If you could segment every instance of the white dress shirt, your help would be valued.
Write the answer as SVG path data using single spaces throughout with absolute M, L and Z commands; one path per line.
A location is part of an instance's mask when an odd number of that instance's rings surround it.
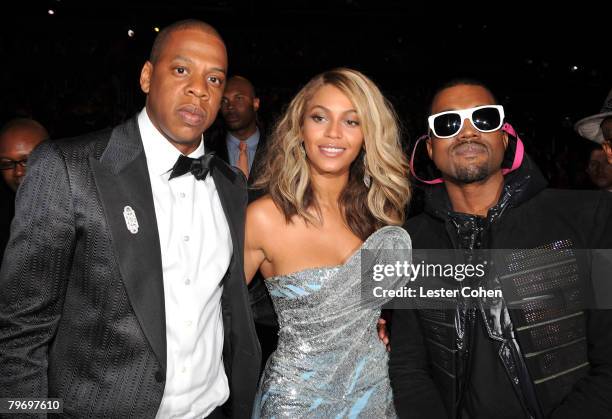
M 228 269 L 232 253 L 232 243 L 229 229 L 212 176 L 208 176 L 202 181 L 197 181 L 190 172 L 169 181 L 170 171 L 181 153 L 152 125 L 145 108 L 139 115 L 138 122 L 147 162 L 161 247 L 165 306 L 167 355 L 166 383 L 157 418 L 203 418 L 229 398 L 229 387 L 222 360 L 223 340 L 224 334 L 221 305 L 222 286 L 221 281 Z M 204 154 L 204 146 L 201 142 L 198 148 L 188 156 L 195 158 Z

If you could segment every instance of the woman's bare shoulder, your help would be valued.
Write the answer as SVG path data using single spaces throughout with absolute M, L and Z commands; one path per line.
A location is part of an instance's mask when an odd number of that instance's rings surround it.
M 266 195 L 249 204 L 247 208 L 247 219 L 246 217 L 247 228 L 252 228 L 257 230 L 262 229 L 269 229 L 274 226 L 285 225 L 285 220 L 284 215 L 269 195 Z

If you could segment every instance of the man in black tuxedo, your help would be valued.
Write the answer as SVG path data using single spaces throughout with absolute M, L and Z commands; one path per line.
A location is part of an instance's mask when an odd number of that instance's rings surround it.
M 66 417 L 225 417 L 249 417 L 259 374 L 260 353 L 243 273 L 243 227 L 247 196 L 244 176 L 213 155 L 204 155 L 203 132 L 211 125 L 219 109 L 227 70 L 227 56 L 224 42 L 214 28 L 203 22 L 191 20 L 174 23 L 159 33 L 140 75 L 141 88 L 147 95 L 145 108 L 135 117 L 114 129 L 71 139 L 43 143 L 30 157 L 28 173 L 17 195 L 16 216 L 0 275 L 0 397 L 53 397 L 63 399 Z

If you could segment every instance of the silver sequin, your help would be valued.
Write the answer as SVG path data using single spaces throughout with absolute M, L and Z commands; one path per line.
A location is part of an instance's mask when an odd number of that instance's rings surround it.
M 399 227 L 385 227 L 372 234 L 344 265 L 309 269 L 284 276 L 269 278 L 266 283 L 271 294 L 280 324 L 278 348 L 269 359 L 260 383 L 252 418 L 396 418 L 388 374 L 388 355 L 384 345 L 378 338 L 376 326 L 384 300 L 363 298 L 361 294 L 361 250 L 411 249 L 409 234 Z M 394 278 L 393 287 L 398 288 L 406 283 L 407 278 Z

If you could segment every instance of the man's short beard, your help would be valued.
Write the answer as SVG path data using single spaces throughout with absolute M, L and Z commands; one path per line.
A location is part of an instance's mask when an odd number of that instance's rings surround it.
M 250 124 L 239 120 L 238 121 L 231 123 L 226 123 L 228 130 L 232 132 L 241 130 L 247 127 Z
M 232 132 L 243 130 L 247 128 L 252 124 L 255 123 L 256 125 L 256 118 L 251 119 L 245 120 L 246 119 L 240 120 L 240 119 L 232 123 L 231 124 L 226 122 L 226 125 L 229 131 Z
M 490 171 L 486 163 L 479 165 L 471 165 L 457 168 L 453 177 L 458 183 L 468 184 L 478 182 L 486 179 L 490 175 Z

